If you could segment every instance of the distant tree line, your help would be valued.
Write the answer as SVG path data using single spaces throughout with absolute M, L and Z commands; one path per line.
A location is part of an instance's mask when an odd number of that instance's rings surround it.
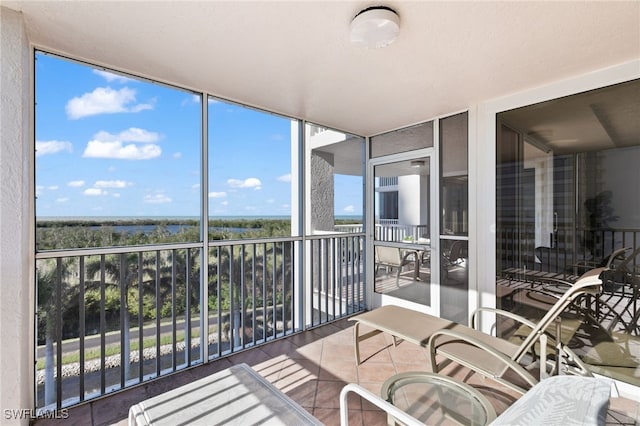
M 39 220 L 36 225 L 36 247 L 37 251 L 124 246 L 162 244 L 200 241 L 200 224 L 198 220 L 141 219 L 131 220 L 111 220 L 101 221 L 89 220 Z M 287 219 L 215 219 L 209 220 L 209 241 L 235 239 L 252 239 L 291 236 L 291 221 Z M 152 232 L 128 232 L 123 227 L 142 227 L 155 226 Z M 361 223 L 359 218 L 353 219 L 336 219 L 336 225 Z
M 36 247 L 38 251 L 123 246 L 194 242 L 200 241 L 200 229 L 199 221 L 193 220 L 182 221 L 156 220 L 146 219 L 142 220 L 101 221 L 89 220 L 52 220 L 38 221 L 36 227 Z M 244 238 L 260 238 L 290 236 L 290 219 L 239 219 L 237 220 L 210 220 L 209 225 L 209 241 Z M 133 233 L 122 228 L 143 227 L 155 226 L 151 232 L 138 231 Z

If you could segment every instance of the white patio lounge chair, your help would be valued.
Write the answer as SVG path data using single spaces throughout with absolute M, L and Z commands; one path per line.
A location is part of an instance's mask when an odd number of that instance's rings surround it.
M 575 284 L 568 284 L 568 289 L 548 310 L 545 316 L 536 324 L 515 314 L 491 308 L 481 309 L 477 312 L 492 312 L 515 320 L 529 328 L 530 332 L 524 333 L 522 342 L 513 342 L 489 335 L 475 329 L 477 314 L 473 317 L 472 328 L 421 312 L 393 305 L 386 305 L 351 318 L 355 322 L 354 335 L 356 366 L 362 362 L 360 347 L 361 342 L 383 332 L 393 336 L 394 345 L 403 340 L 425 347 L 430 347 L 433 371 L 437 373 L 449 362 L 455 361 L 491 378 L 501 381 L 519 393 L 523 393 L 540 379 L 552 374 L 591 375 L 585 364 L 565 345 L 579 326 L 580 321 L 561 321 L 559 317 L 564 310 L 582 296 L 597 296 L 601 291 L 602 285 L 601 274 L 607 268 L 599 268 L 585 273 Z M 524 387 L 515 385 L 502 377 L 511 369 L 524 381 Z M 547 360 L 546 351 L 550 344 L 555 348 L 555 357 Z M 437 364 L 436 355 L 444 356 L 445 360 Z M 536 366 L 541 366 L 538 375 L 530 369 Z M 361 325 L 369 329 L 361 334 Z M 554 336 L 562 336 L 556 343 Z M 525 368 L 520 362 L 530 367 Z M 528 354 L 530 359 L 524 359 Z
M 438 373 L 451 362 L 455 362 L 496 381 L 516 391 L 524 394 L 527 390 L 510 378 L 506 378 L 507 371 L 511 371 L 519 376 L 527 387 L 533 386 L 541 379 L 550 375 L 567 374 L 590 376 L 591 372 L 566 344 L 573 333 L 562 327 L 561 313 L 578 299 L 586 295 L 596 296 L 601 293 L 602 283 L 600 276 L 607 268 L 597 268 L 584 274 L 563 293 L 537 324 L 510 312 L 489 308 L 480 308 L 473 314 L 471 327 L 456 326 L 443 328 L 433 332 L 428 342 L 433 372 Z M 478 315 L 482 312 L 489 312 L 509 318 L 529 327 L 531 331 L 524 337 L 520 344 L 484 333 L 475 328 L 478 324 Z M 548 357 L 546 352 L 551 344 L 555 349 L 554 357 Z M 580 322 L 573 322 L 571 328 L 575 333 Z M 534 378 L 533 368 L 539 368 L 539 374 Z

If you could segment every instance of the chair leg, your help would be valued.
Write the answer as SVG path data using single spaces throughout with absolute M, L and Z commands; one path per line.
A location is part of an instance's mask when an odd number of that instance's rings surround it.
M 360 323 L 356 321 L 355 325 L 354 326 L 354 334 L 355 352 L 356 366 L 360 365 L 360 350 L 359 345 L 360 341 L 359 330 Z

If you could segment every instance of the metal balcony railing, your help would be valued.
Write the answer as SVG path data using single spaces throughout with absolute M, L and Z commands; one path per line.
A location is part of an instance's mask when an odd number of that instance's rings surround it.
M 333 235 L 319 237 L 309 237 L 309 269 L 308 274 L 312 290 L 309 294 L 306 305 L 311 309 L 311 326 L 319 325 L 365 309 L 365 298 L 364 235 L 344 236 L 344 234 Z
M 396 187 L 398 184 L 398 177 L 378 177 L 379 181 L 378 186 L 379 188 L 386 187 Z
M 399 225 L 396 219 L 380 219 L 375 227 L 375 237 L 377 241 L 398 242 L 410 240 L 414 242 L 423 239 L 429 238 L 428 225 Z M 346 225 L 335 225 L 335 232 L 354 233 L 358 233 L 363 232 L 362 224 L 348 224 Z
M 364 281 L 363 234 L 338 234 L 321 236 L 209 242 L 206 257 L 203 243 L 73 250 L 38 253 L 36 257 L 37 294 L 36 347 L 36 409 L 43 412 L 70 406 L 151 380 L 191 366 L 212 361 L 236 352 L 364 310 Z
M 597 265 L 605 261 L 607 257 L 616 250 L 627 246 L 633 250 L 640 247 L 640 229 L 626 229 L 558 228 L 550 238 L 551 244 L 545 245 L 535 243 L 536 236 L 534 227 L 515 228 L 511 227 L 501 227 L 496 233 L 496 245 L 498 265 L 498 272 L 513 269 L 556 273 L 564 277 L 584 272 L 583 265 Z M 635 259 L 631 262 L 634 268 L 640 264 L 640 259 Z
M 409 225 L 387 224 L 382 225 L 376 225 L 375 230 L 375 239 L 378 241 L 396 242 L 405 240 L 416 241 L 423 238 L 429 238 L 428 225 Z

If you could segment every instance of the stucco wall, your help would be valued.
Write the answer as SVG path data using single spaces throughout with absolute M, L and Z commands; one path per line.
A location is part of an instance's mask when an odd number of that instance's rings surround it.
M 310 176 L 312 176 L 311 183 L 311 225 L 313 231 L 321 231 L 334 232 L 334 176 L 333 155 L 325 152 L 314 150 L 311 156 L 311 167 Z
M 32 260 L 30 247 L 32 235 L 29 231 L 30 193 L 29 179 L 32 174 L 30 156 L 31 148 L 29 124 L 30 74 L 29 45 L 21 14 L 0 6 L 0 223 L 0 410 L 0 424 L 28 424 L 29 412 L 20 412 L 15 410 L 27 410 L 33 407 L 31 378 L 34 352 L 30 349 L 33 338 L 33 307 L 34 293 L 29 271 Z

